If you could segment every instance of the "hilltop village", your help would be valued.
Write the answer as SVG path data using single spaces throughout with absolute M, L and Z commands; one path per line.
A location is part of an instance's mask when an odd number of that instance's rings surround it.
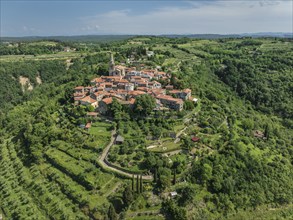
M 157 80 L 163 80 L 170 83 L 171 75 L 165 72 L 160 71 L 157 69 L 143 69 L 138 71 L 135 67 L 127 67 L 123 65 L 115 65 L 113 54 L 111 54 L 111 58 L 109 64 L 109 76 L 102 76 L 91 80 L 91 85 L 86 87 L 82 86 L 78 86 L 74 88 L 74 101 L 76 105 L 92 105 L 98 113 L 105 114 L 108 110 L 109 106 L 113 101 L 114 98 L 123 105 L 127 105 L 131 108 L 134 106 L 136 97 L 144 94 L 148 94 L 154 97 L 156 101 L 156 106 L 154 110 L 163 110 L 170 109 L 178 111 L 182 111 L 183 107 L 184 101 L 189 100 L 196 102 L 198 100 L 191 97 L 191 90 L 187 88 L 183 90 L 175 90 L 173 85 L 168 85 L 163 88 L 161 84 Z

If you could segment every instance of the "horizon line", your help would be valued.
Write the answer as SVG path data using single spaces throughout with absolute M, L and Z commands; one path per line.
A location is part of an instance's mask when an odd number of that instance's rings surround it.
M 273 32 L 253 32 L 233 33 L 222 34 L 218 33 L 187 33 L 177 34 L 173 33 L 163 34 L 98 34 L 70 35 L 33 35 L 13 36 L 0 36 L 0 38 L 21 38 L 34 37 L 38 38 L 45 37 L 74 37 L 93 36 L 170 36 L 168 35 L 179 36 L 198 35 L 218 35 L 222 36 L 233 35 L 239 35 L 237 36 L 246 35 L 254 35 L 267 34 L 271 34 L 271 35 L 275 34 L 292 35 L 293 37 L 293 31 L 292 33 L 288 32 L 275 32 L 271 31 Z

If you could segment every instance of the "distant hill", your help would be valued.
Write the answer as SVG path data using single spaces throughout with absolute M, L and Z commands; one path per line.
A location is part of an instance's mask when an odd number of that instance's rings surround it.
M 89 35 L 67 36 L 37 36 L 15 37 L 1 37 L 0 42 L 6 42 L 25 41 L 48 40 L 68 41 L 81 42 L 98 42 L 105 43 L 115 41 L 128 39 L 137 36 L 157 36 L 173 38 L 180 38 L 185 37 L 189 38 L 208 39 L 234 38 L 250 37 L 254 38 L 265 37 L 291 38 L 293 38 L 293 33 L 275 32 L 262 32 L 260 33 L 254 33 L 232 34 L 182 34 L 184 35 L 176 34 L 153 35 Z
M 3 42 L 9 42 L 26 41 L 30 41 L 49 40 L 54 40 L 66 42 L 66 41 L 77 42 L 98 42 L 105 43 L 110 42 L 127 39 L 132 37 L 135 35 L 80 35 L 76 36 L 36 36 L 16 37 L 1 37 L 0 41 Z
M 263 32 L 259 33 L 252 33 L 234 34 L 198 34 L 180 35 L 175 35 L 177 34 L 171 35 L 160 35 L 163 36 L 173 38 L 185 37 L 190 38 L 207 39 L 211 39 L 230 38 L 235 38 L 250 37 L 254 38 L 265 37 L 270 37 L 287 38 L 291 38 L 293 37 L 292 33 L 274 32 Z

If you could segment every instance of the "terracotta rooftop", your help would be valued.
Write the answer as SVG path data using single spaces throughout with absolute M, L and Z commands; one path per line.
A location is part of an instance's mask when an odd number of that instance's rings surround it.
M 104 82 L 104 80 L 100 77 L 98 78 L 96 78 L 91 81 L 92 82 L 97 82 L 95 83 Z
M 183 91 L 177 90 L 170 90 L 169 93 L 173 94 L 180 93 Z
M 110 98 L 105 98 L 102 100 L 106 105 L 107 103 L 107 105 L 112 103 L 113 100 L 112 97 L 108 97 Z
M 150 90 L 146 87 L 137 87 L 137 90 L 142 91 L 148 92 L 146 91 Z
M 74 88 L 76 89 L 75 90 L 85 89 L 84 88 L 83 86 L 78 86 Z
M 79 101 L 81 101 L 91 103 L 93 103 L 97 101 L 89 96 L 87 96 L 83 98 Z
M 86 124 L 85 128 L 88 129 L 91 127 L 91 123 L 90 122 Z
M 94 93 L 95 96 L 104 95 L 105 92 L 103 91 L 99 91 Z
M 101 76 L 101 78 L 114 78 L 112 79 L 117 78 L 121 78 L 121 76 Z
M 181 103 L 182 105 L 183 101 L 182 99 L 174 98 L 172 96 L 160 94 L 160 95 L 155 96 L 159 99 L 162 99 L 178 103 Z
M 145 94 L 145 92 L 136 90 L 134 91 L 129 91 L 128 94 L 136 96 L 139 95 Z
M 157 72 L 158 75 L 166 75 L 168 73 L 164 72 Z
M 135 103 L 135 99 L 133 98 L 129 99 L 131 100 L 126 101 L 122 100 L 118 100 L 119 102 L 120 103 L 124 105 L 131 105 L 129 104 L 133 105 Z
M 119 83 L 129 83 L 129 81 L 125 79 L 121 79 L 120 81 L 119 79 Z

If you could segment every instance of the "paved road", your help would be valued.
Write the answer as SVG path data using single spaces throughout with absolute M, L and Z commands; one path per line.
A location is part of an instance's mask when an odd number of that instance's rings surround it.
M 99 164 L 104 168 L 112 171 L 130 178 L 132 178 L 133 174 L 129 172 L 126 172 L 123 170 L 113 166 L 108 162 L 107 163 L 105 162 L 108 155 L 110 149 L 114 143 L 116 132 L 116 130 L 113 130 L 111 134 L 111 138 L 110 142 L 103 151 L 101 155 L 98 160 Z M 142 175 L 142 179 L 145 180 L 153 180 L 153 176 L 151 175 Z

